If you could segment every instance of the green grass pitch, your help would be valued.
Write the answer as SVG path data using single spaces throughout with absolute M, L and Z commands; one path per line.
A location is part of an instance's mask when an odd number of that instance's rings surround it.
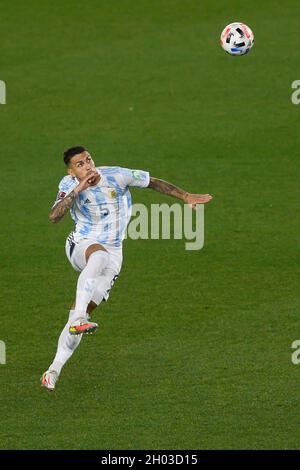
M 299 2 L 295 0 L 279 1 L 149 0 L 26 1 L 4 0 L 1 11 L 1 58 L 0 79 L 7 83 L 7 104 L 0 106 L 2 203 L 1 244 L 1 338 L 7 345 L 7 365 L 0 365 L 0 449 L 299 449 L 299 367 L 291 363 L 291 343 L 300 338 L 299 249 L 299 129 L 300 107 L 291 103 L 291 83 L 300 77 L 299 40 Z M 55 393 L 49 394 L 40 388 L 39 378 L 54 356 L 57 340 L 74 296 L 77 276 L 64 256 L 65 238 L 72 226 L 69 216 L 56 226 L 48 222 L 48 212 L 65 169 L 60 158 L 65 147 L 86 144 L 98 164 L 143 168 L 192 192 L 211 192 L 215 199 L 205 209 L 205 245 L 202 251 L 186 252 L 182 240 L 127 240 L 124 245 L 124 265 L 109 301 L 93 317 L 102 326 L 96 336 L 86 337 L 63 371 Z M 227 23 L 242 20 L 254 30 L 256 44 L 249 55 L 235 58 L 224 53 L 218 43 L 220 32 Z M 175 202 L 150 190 L 132 190 L 134 202 Z

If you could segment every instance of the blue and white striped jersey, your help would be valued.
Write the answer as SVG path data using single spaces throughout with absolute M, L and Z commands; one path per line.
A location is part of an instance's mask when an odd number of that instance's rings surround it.
M 101 174 L 100 182 L 95 186 L 90 187 L 79 193 L 74 202 L 73 206 L 70 210 L 71 216 L 75 223 L 74 238 L 75 242 L 82 238 L 90 238 L 100 243 L 120 247 L 124 238 L 127 225 L 131 216 L 131 195 L 129 190 L 129 186 L 145 188 L 149 185 L 150 177 L 148 172 L 140 170 L 133 170 L 125 168 L 101 166 L 95 169 Z M 68 175 L 63 178 L 59 184 L 59 191 L 54 206 L 70 193 L 79 183 L 77 179 Z

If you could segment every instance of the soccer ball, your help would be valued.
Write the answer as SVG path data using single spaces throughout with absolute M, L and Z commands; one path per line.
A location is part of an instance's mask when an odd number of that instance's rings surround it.
M 222 32 L 220 39 L 221 45 L 224 50 L 231 55 L 242 55 L 246 54 L 250 51 L 253 46 L 254 42 L 254 35 L 250 28 L 246 25 L 240 22 L 236 22 L 230 24 L 226 26 Z

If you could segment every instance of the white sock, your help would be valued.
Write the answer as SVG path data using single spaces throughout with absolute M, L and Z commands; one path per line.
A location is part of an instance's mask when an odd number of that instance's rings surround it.
M 56 371 L 59 376 L 61 370 L 64 365 L 72 355 L 82 339 L 82 335 L 70 335 L 69 330 L 70 325 L 74 322 L 74 318 L 76 314 L 74 310 L 70 310 L 69 319 L 61 333 L 58 341 L 58 345 L 56 355 L 54 359 L 48 370 L 52 370 Z
M 107 265 L 109 261 L 109 256 L 108 252 L 101 250 L 97 250 L 91 254 L 88 261 L 86 267 L 82 271 L 78 278 L 76 296 L 76 305 L 75 310 L 76 314 L 74 319 L 75 321 L 81 318 L 86 318 L 87 316 L 86 312 L 88 304 L 91 300 L 97 285 L 97 277 L 99 277 Z
M 105 267 L 107 268 L 103 271 L 101 276 L 97 278 L 96 287 L 94 291 L 93 295 L 91 299 L 97 306 L 101 303 L 103 299 L 107 300 L 109 296 L 110 291 L 114 283 L 114 278 L 116 275 L 115 271 L 109 268 L 109 267 Z

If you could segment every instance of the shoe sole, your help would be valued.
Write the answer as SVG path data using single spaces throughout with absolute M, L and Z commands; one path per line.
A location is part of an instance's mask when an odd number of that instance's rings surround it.
M 41 387 L 48 391 L 49 392 L 54 392 L 55 390 L 55 388 L 48 388 L 46 385 L 42 384 L 41 383 Z

